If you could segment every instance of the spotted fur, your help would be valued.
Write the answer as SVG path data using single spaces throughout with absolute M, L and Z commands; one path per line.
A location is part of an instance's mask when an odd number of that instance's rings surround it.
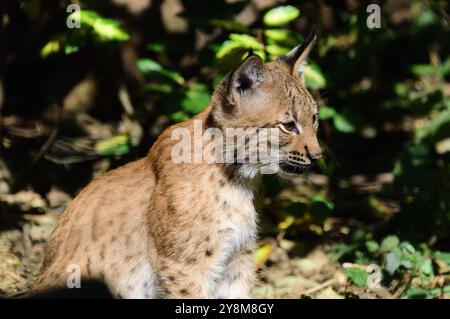
M 80 266 L 82 278 L 96 278 L 104 281 L 115 296 L 127 298 L 249 298 L 254 275 L 252 253 L 255 247 L 257 219 L 254 203 L 254 190 L 258 175 L 257 164 L 184 163 L 176 164 L 171 160 L 171 149 L 175 142 L 170 139 L 174 129 L 185 127 L 192 133 L 194 120 L 200 120 L 204 128 L 278 128 L 281 136 L 280 154 L 273 154 L 279 159 L 283 174 L 298 174 L 303 167 L 320 157 L 320 148 L 316 138 L 317 122 L 317 106 L 305 87 L 303 79 L 295 68 L 303 63 L 311 44 L 301 50 L 296 48 L 285 58 L 266 64 L 257 56 L 250 56 L 232 71 L 215 90 L 208 108 L 193 119 L 173 126 L 164 131 L 150 150 L 146 157 L 114 170 L 92 181 L 70 204 L 52 235 L 41 271 L 33 287 L 33 292 L 64 286 L 69 275 L 66 268 L 72 264 Z

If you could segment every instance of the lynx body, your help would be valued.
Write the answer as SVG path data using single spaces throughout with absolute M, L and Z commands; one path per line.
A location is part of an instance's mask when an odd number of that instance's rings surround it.
M 174 163 L 172 151 L 175 144 L 172 134 L 179 128 L 184 128 L 193 133 L 193 120 L 200 121 L 204 130 L 213 127 L 223 130 L 227 128 L 275 128 L 279 130 L 280 140 L 279 153 L 274 155 L 279 162 L 280 175 L 298 175 L 304 167 L 320 157 L 320 148 L 316 138 L 317 124 L 317 106 L 305 87 L 303 79 L 303 67 L 312 43 L 310 39 L 284 56 L 270 63 L 264 63 L 258 56 L 252 55 L 247 58 L 230 73 L 215 90 L 208 108 L 192 119 L 166 129 L 152 147 L 146 157 L 109 172 L 91 182 L 71 203 L 61 218 L 50 239 L 48 251 L 32 292 L 36 292 L 65 286 L 71 264 L 79 267 L 82 279 L 91 278 L 103 280 L 115 296 L 126 298 L 249 298 L 254 276 L 252 253 L 255 247 L 257 223 L 253 192 L 261 164 L 193 163 Z

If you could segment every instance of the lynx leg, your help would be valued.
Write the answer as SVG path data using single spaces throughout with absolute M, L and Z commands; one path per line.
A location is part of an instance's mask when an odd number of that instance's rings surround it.
M 150 299 L 159 297 L 159 283 L 156 275 L 150 264 L 146 261 L 142 261 L 128 269 L 123 269 L 119 272 L 110 272 L 105 278 L 112 292 L 116 297 L 130 299 Z
M 250 288 L 254 280 L 254 274 L 253 259 L 251 254 L 247 252 L 248 253 L 242 253 L 235 258 L 226 268 L 224 272 L 224 276 L 215 293 L 215 298 L 230 299 L 246 299 L 250 298 Z
M 165 259 L 161 262 L 159 271 L 161 283 L 162 296 L 165 298 L 174 299 L 206 299 L 211 297 L 209 286 L 210 284 L 208 269 L 204 263 L 187 263 L 179 260 L 169 259 Z

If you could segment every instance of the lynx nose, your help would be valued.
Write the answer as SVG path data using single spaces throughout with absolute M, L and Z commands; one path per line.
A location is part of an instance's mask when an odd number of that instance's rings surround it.
M 305 147 L 307 155 L 307 156 L 311 161 L 315 161 L 319 160 L 322 156 L 321 150 L 319 145 L 317 143 L 317 147 L 312 148 L 307 146 Z
M 321 159 L 322 155 L 322 153 L 320 152 L 308 152 L 308 158 L 312 161 L 316 161 L 320 159 Z
M 308 133 L 306 136 L 305 144 L 304 146 L 306 153 L 307 157 L 312 161 L 316 161 L 320 159 L 322 156 L 321 148 L 319 143 L 317 137 L 314 132 L 308 131 Z

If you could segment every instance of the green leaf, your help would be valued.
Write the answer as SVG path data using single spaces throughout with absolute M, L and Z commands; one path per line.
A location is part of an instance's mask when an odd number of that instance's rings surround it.
M 368 272 L 362 269 L 353 267 L 350 267 L 345 269 L 345 271 L 348 277 L 357 285 L 361 287 L 367 285 L 367 282 L 369 274 Z
M 406 84 L 402 83 L 396 83 L 394 87 L 394 90 L 397 95 L 397 96 L 402 97 L 406 96 L 408 92 L 408 86 Z
M 227 20 L 213 19 L 209 21 L 212 25 L 216 26 L 221 27 L 227 30 L 236 32 L 247 33 L 249 32 L 249 29 L 244 25 L 235 21 L 236 20 Z
M 290 49 L 283 47 L 281 47 L 277 45 L 273 44 L 274 45 L 268 45 L 266 46 L 266 50 L 272 57 L 276 57 L 281 56 L 290 51 L 288 50 Z
M 385 268 L 388 273 L 392 275 L 393 275 L 398 268 L 401 264 L 401 254 L 398 250 L 394 250 L 386 255 L 385 260 Z
M 48 42 L 40 51 L 40 56 L 45 59 L 51 56 L 62 52 L 66 55 L 69 55 L 78 52 L 80 47 L 77 45 L 72 44 L 64 37 L 55 37 L 55 38 Z
M 346 133 L 351 133 L 355 132 L 356 128 L 354 124 L 351 121 L 346 115 L 337 112 L 333 118 L 333 123 L 335 127 L 339 132 Z
M 330 210 L 334 209 L 334 203 L 326 197 L 320 194 L 317 194 L 312 197 L 312 199 L 313 203 L 318 202 L 322 203 Z
M 370 240 L 365 243 L 366 248 L 370 253 L 374 253 L 378 251 L 380 247 L 378 243 L 376 241 Z
M 226 41 L 220 46 L 216 53 L 216 59 L 221 60 L 221 59 L 235 51 L 242 51 L 242 55 L 245 51 L 245 47 L 243 49 L 241 43 L 229 40 Z
M 400 265 L 406 268 L 407 269 L 411 269 L 413 266 L 412 262 L 409 260 L 402 259 L 400 262 Z
M 437 66 L 438 72 L 439 75 L 442 76 L 448 76 L 446 75 L 450 74 L 450 58 L 447 58 L 445 61 Z
M 435 66 L 434 65 L 426 64 L 420 64 L 412 65 L 411 68 L 412 73 L 416 74 L 417 75 L 434 75 L 445 76 L 449 74 L 450 72 L 450 58 L 447 58 L 444 62 Z
M 99 37 L 101 39 L 105 41 L 125 41 L 129 39 L 129 35 L 124 31 L 120 29 L 119 24 L 114 22 L 115 21 L 109 20 L 99 20 L 94 23 L 93 28 L 95 32 Z
M 148 84 L 144 87 L 144 91 L 149 92 L 155 92 L 169 94 L 173 92 L 174 90 L 175 89 L 171 86 L 167 84 L 151 83 L 149 84 Z
M 246 34 L 240 34 L 232 33 L 234 34 L 230 34 L 230 40 L 240 44 L 242 47 L 249 48 L 256 50 L 261 50 L 263 49 L 263 45 L 254 37 Z
M 432 263 L 431 259 L 427 258 L 426 258 L 422 264 L 421 263 L 419 271 L 424 275 L 429 276 L 433 276 L 434 274 Z
M 76 11 L 69 15 L 67 19 L 80 19 L 82 29 L 78 30 L 76 29 L 58 35 L 49 41 L 40 51 L 41 57 L 46 58 L 57 53 L 63 52 L 67 55 L 78 51 L 81 46 L 85 43 L 87 39 L 94 37 L 97 42 L 124 41 L 129 39 L 129 35 L 117 21 L 110 19 L 104 18 L 94 11 L 87 10 L 83 10 L 80 12 Z
M 446 264 L 450 266 L 450 252 L 435 252 L 434 254 L 436 258 L 437 258 L 445 262 Z
M 325 87 L 326 83 L 325 77 L 323 76 L 322 72 L 319 67 L 315 64 L 310 63 L 305 67 L 304 72 L 305 81 L 307 86 L 308 87 L 312 89 L 320 89 Z
M 443 294 L 445 287 L 444 289 L 438 288 L 431 289 L 429 290 L 419 287 L 410 287 L 412 288 L 408 288 L 405 294 L 408 298 L 434 298 L 438 297 L 442 292 Z
M 281 29 L 268 29 L 264 31 L 264 33 L 267 39 L 267 43 L 270 45 L 271 44 L 276 44 L 285 47 L 293 48 L 294 47 L 305 40 L 304 39 L 303 37 L 293 32 Z
M 157 62 L 151 59 L 147 58 L 146 59 L 142 59 L 138 60 L 137 64 L 139 69 L 143 72 L 146 73 L 153 71 L 159 71 L 163 70 L 163 67 Z
M 330 216 L 332 211 L 334 208 L 334 203 L 324 196 L 319 194 L 314 196 L 313 195 L 312 202 L 311 211 L 315 217 L 316 217 L 322 220 Z
M 365 241 L 367 237 L 367 232 L 365 229 L 361 228 L 358 227 L 353 230 L 351 234 L 351 240 L 353 243 L 357 243 Z
M 217 48 L 213 47 L 216 53 L 216 59 L 222 70 L 223 71 L 229 71 L 229 68 L 233 67 L 242 60 L 242 59 L 250 49 L 256 54 L 260 56 L 263 60 L 266 58 L 265 54 L 263 50 L 263 46 L 255 37 L 245 34 L 234 34 L 236 33 L 230 35 L 230 39 L 225 41 Z
M 206 85 L 202 84 L 195 83 L 190 85 L 186 93 L 186 97 L 181 101 L 182 108 L 192 114 L 196 114 L 201 112 L 209 103 L 210 95 Z
M 436 73 L 436 69 L 435 67 L 431 65 L 422 64 L 418 65 L 420 64 L 416 65 L 413 65 L 411 66 L 411 70 L 414 74 L 419 75 L 431 75 Z
M 321 120 L 325 120 L 333 118 L 336 114 L 336 110 L 331 107 L 327 106 L 321 106 L 319 109 L 319 117 Z
M 428 296 L 428 292 L 426 289 L 420 288 L 416 288 L 412 287 L 412 288 L 407 289 L 406 293 L 405 293 L 408 298 L 425 298 Z
M 63 46 L 61 39 L 54 39 L 50 41 L 40 50 L 40 54 L 42 58 L 46 58 L 61 51 L 61 49 Z
M 393 250 L 397 248 L 399 244 L 399 240 L 397 236 L 393 235 L 389 236 L 388 236 L 382 241 L 381 248 L 380 248 L 382 252 L 388 252 Z
M 439 139 L 450 136 L 450 111 L 447 110 L 439 113 L 434 116 L 428 123 L 424 128 L 417 130 L 416 135 L 417 141 L 419 142 L 425 139 L 429 139 L 435 142 Z
M 156 53 L 164 53 L 166 50 L 166 45 L 164 43 L 156 42 L 154 43 L 152 43 L 146 46 L 147 49 Z
M 296 19 L 300 16 L 300 10 L 293 6 L 288 5 L 286 6 L 281 6 L 274 8 L 270 10 L 264 15 L 263 20 L 264 24 L 271 27 L 276 26 L 283 26 L 291 22 Z
M 212 85 L 213 87 L 217 87 L 223 79 L 224 77 L 224 75 L 220 73 L 216 73 L 218 74 L 215 74 L 213 79 L 212 81 Z
M 82 27 L 88 26 L 92 28 L 93 32 L 98 36 L 100 40 L 105 41 L 125 41 L 129 39 L 129 35 L 117 21 L 110 19 L 104 18 L 94 11 L 87 10 L 83 10 L 79 12 L 74 12 L 67 18 L 69 19 L 73 16 L 72 18 L 80 17 L 80 20 Z
M 450 285 L 448 285 L 444 287 L 443 290 L 444 298 L 450 298 Z
M 180 85 L 183 85 L 185 82 L 184 78 L 177 72 L 165 69 L 162 70 L 158 73 L 162 76 L 167 78 Z
M 402 242 L 399 246 L 399 247 L 403 253 L 411 255 L 415 253 L 416 251 L 414 247 L 408 242 Z
M 121 155 L 125 154 L 129 152 L 129 139 L 128 135 L 118 135 L 108 139 L 97 141 L 95 145 L 95 149 L 97 154 L 106 156 L 117 155 Z
M 78 52 L 79 48 L 78 46 L 70 45 L 71 44 L 66 44 L 64 47 L 64 53 L 67 55 Z
M 439 23 L 439 18 L 436 13 L 432 10 L 431 9 L 427 9 L 425 10 L 421 10 L 420 14 L 417 17 L 414 22 L 415 26 L 419 28 L 423 28 L 430 25 L 437 24 Z
M 178 111 L 178 112 L 173 113 L 170 115 L 170 119 L 175 122 L 182 122 L 188 120 L 190 118 L 186 113 L 182 111 Z
M 152 76 L 152 75 L 163 78 L 168 79 L 180 85 L 184 84 L 184 78 L 178 73 L 174 71 L 168 70 L 164 68 L 156 61 L 149 58 L 145 58 L 137 61 L 138 68 L 145 74 Z

